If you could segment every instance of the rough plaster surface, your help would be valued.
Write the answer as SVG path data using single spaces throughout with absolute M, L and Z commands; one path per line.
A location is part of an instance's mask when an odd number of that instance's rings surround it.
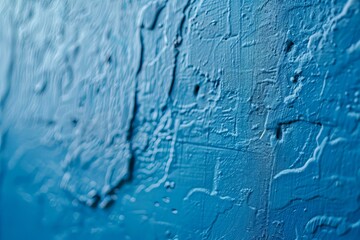
M 1 126 L 0 157 L 0 239 L 309 239 L 358 239 L 360 233 L 360 0 L 319 1 L 181 0 L 48 1 L 2 0 L 0 4 L 0 122 Z

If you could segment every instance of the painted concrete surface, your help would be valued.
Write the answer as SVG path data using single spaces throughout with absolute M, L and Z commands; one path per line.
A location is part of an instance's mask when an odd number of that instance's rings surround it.
M 0 239 L 293 239 L 359 239 L 360 231 L 360 7 L 360 0 L 321 1 L 179 0 L 68 1 L 2 0 L 0 4 L 0 122 L 1 126 L 0 157 Z

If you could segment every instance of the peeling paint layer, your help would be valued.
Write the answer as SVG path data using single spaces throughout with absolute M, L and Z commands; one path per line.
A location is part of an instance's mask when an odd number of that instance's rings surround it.
M 3 60 L 0 66 L 0 239 L 96 239 L 357 239 L 360 234 L 360 154 L 359 150 L 360 132 L 360 0 L 322 1 L 177 0 L 71 1 L 21 1 L 3 0 L 0 4 L 0 52 Z

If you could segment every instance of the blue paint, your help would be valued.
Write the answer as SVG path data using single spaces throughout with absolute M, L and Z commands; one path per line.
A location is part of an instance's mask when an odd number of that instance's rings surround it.
M 4 0 L 0 4 L 0 51 L 2 58 L 0 69 L 0 184 L 0 239 L 306 239 L 357 239 L 360 234 L 360 170 L 359 133 L 360 109 L 360 4 L 359 0 L 337 1 L 217 1 L 213 0 L 101 1 L 19 1 Z

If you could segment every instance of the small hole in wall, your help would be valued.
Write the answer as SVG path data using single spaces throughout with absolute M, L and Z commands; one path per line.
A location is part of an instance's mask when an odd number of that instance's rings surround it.
M 78 123 L 78 119 L 74 118 L 71 120 L 71 122 L 74 128 L 75 127 L 76 127 Z
M 197 83 L 194 88 L 194 92 L 193 90 L 194 96 L 197 96 L 199 92 L 200 88 L 200 87 Z
M 93 196 L 92 197 L 88 202 L 88 205 L 92 208 L 96 208 L 98 205 L 101 199 L 100 195 L 96 194 Z
M 282 129 L 281 125 L 278 125 L 276 129 L 275 136 L 277 140 L 280 140 L 282 137 Z
M 287 40 L 285 43 L 285 50 L 284 48 L 285 53 L 287 53 L 291 51 L 294 45 L 294 42 L 291 40 Z
M 293 77 L 292 76 L 290 80 L 294 83 L 297 83 L 299 79 L 300 75 L 300 73 L 295 73 Z
M 108 64 L 111 64 L 112 62 L 112 57 L 110 54 L 107 58 L 107 60 L 106 60 Z

